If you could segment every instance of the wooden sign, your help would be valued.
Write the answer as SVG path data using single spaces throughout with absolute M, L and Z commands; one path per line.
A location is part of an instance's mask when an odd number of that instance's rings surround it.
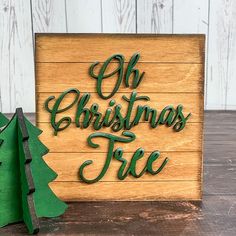
M 202 145 L 203 123 L 204 46 L 205 40 L 204 35 L 125 35 L 69 34 L 36 34 L 36 63 L 37 125 L 43 132 L 39 139 L 49 148 L 50 152 L 45 158 L 49 166 L 58 173 L 58 178 L 50 185 L 54 192 L 64 200 L 72 201 L 99 200 L 200 200 L 202 193 Z

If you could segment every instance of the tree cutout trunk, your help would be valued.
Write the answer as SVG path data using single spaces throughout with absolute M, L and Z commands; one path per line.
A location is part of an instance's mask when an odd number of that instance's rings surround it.
M 23 112 L 21 108 L 17 108 L 16 111 L 18 122 L 18 142 L 20 165 L 21 190 L 23 219 L 25 223 L 27 226 L 29 233 L 37 233 L 39 230 L 39 224 L 38 219 L 35 212 L 35 207 L 33 197 L 33 193 L 35 192 L 35 188 L 31 170 L 30 166 L 32 161 L 32 158 L 31 153 L 29 149 L 29 145 L 28 141 L 29 137 L 27 129 L 25 123 Z

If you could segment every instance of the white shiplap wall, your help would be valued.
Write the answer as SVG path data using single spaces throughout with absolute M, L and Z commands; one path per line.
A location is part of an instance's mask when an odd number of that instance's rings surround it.
M 75 32 L 118 33 L 203 33 L 207 35 L 206 57 L 205 104 L 206 109 L 236 109 L 236 0 L 0 0 L 0 110 L 6 113 L 13 112 L 17 106 L 22 106 L 25 112 L 32 112 L 35 110 L 34 93 L 34 79 L 33 36 L 35 32 Z

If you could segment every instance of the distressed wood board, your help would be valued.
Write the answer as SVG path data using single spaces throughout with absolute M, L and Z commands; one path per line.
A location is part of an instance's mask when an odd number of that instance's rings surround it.
M 51 151 L 45 158 L 49 166 L 58 173 L 58 177 L 50 186 L 56 194 L 64 200 L 71 201 L 124 200 L 201 200 L 202 192 L 202 152 L 204 85 L 204 55 L 205 39 L 204 35 L 141 35 L 97 34 L 36 34 L 36 52 L 35 56 L 36 80 L 36 122 L 38 127 L 44 131 L 39 138 Z M 183 104 L 185 116 L 191 112 L 191 116 L 182 132 L 176 132 L 170 127 L 161 126 L 154 129 L 150 128 L 147 122 L 143 121 L 129 131 L 136 134 L 136 142 L 121 144 L 124 151 L 124 157 L 130 162 L 132 156 L 136 149 L 143 147 L 145 151 L 144 157 L 137 162 L 137 169 L 141 170 L 145 164 L 150 153 L 155 150 L 159 150 L 161 154 L 160 159 L 156 162 L 156 166 L 160 165 L 161 161 L 168 155 L 169 161 L 163 171 L 156 175 L 150 175 L 146 172 L 141 178 L 135 178 L 130 175 L 122 181 L 117 178 L 117 174 L 120 164 L 117 160 L 113 160 L 105 176 L 97 183 L 87 184 L 78 179 L 78 169 L 85 160 L 94 160 L 93 164 L 86 169 L 85 175 L 95 177 L 100 171 L 105 161 L 108 142 L 102 139 L 96 140 L 100 146 L 97 150 L 89 147 L 87 143 L 87 137 L 92 133 L 96 132 L 91 125 L 85 129 L 77 128 L 74 123 L 76 108 L 74 107 L 62 113 L 58 114 L 57 119 L 67 116 L 72 117 L 72 124 L 66 129 L 60 132 L 55 137 L 50 122 L 50 115 L 43 106 L 49 96 L 57 97 L 65 90 L 71 88 L 77 88 L 82 94 L 88 92 L 92 95 L 88 107 L 93 103 L 98 103 L 103 114 L 108 107 L 110 99 L 106 100 L 101 99 L 96 92 L 96 80 L 89 76 L 88 71 L 91 64 L 97 61 L 102 62 L 115 53 L 123 54 L 126 59 L 124 65 L 126 67 L 131 56 L 136 52 L 140 52 L 140 58 L 135 68 L 145 72 L 144 78 L 137 90 L 138 96 L 150 96 L 148 105 L 160 111 L 166 106 L 171 104 L 175 107 L 179 104 Z M 112 98 L 125 109 L 127 105 L 121 98 L 123 94 L 127 96 L 133 91 L 122 84 L 117 92 Z M 104 81 L 104 93 L 111 93 L 115 79 Z M 116 132 L 107 127 L 98 131 L 120 135 L 123 130 Z M 71 102 L 73 98 L 71 94 L 61 103 L 62 107 Z M 117 64 L 112 62 L 107 69 L 111 71 Z M 114 148 L 120 147 L 119 142 Z

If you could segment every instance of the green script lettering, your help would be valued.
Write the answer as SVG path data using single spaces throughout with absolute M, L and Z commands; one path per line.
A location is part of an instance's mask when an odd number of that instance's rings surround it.
M 97 138 L 102 138 L 108 140 L 108 150 L 103 168 L 96 178 L 92 179 L 87 179 L 84 175 L 84 169 L 93 163 L 92 159 L 86 161 L 79 167 L 78 175 L 81 180 L 89 184 L 94 183 L 102 179 L 106 173 L 112 160 L 120 162 L 120 167 L 117 173 L 118 180 L 123 180 L 129 175 L 138 178 L 142 176 L 146 173 L 153 175 L 160 173 L 168 162 L 168 158 L 164 159 L 159 167 L 154 170 L 153 163 L 159 160 L 160 152 L 156 150 L 151 153 L 148 158 L 145 166 L 142 170 L 138 172 L 136 166 L 137 162 L 143 158 L 145 153 L 143 148 L 138 148 L 133 154 L 129 164 L 127 160 L 122 147 L 115 148 L 115 144 L 120 143 L 132 143 L 136 138 L 135 134 L 126 130 L 130 130 L 144 120 L 151 128 L 155 129 L 162 125 L 173 128 L 174 132 L 179 132 L 185 128 L 187 122 L 192 113 L 184 113 L 182 103 L 175 106 L 168 104 L 160 110 L 147 106 L 150 100 L 149 96 L 138 95 L 136 90 L 144 79 L 145 72 L 141 72 L 136 67 L 140 57 L 140 53 L 134 53 L 128 62 L 122 54 L 115 54 L 110 57 L 102 64 L 98 62 L 93 63 L 89 69 L 89 74 L 91 78 L 96 80 L 96 90 L 99 97 L 105 100 L 110 99 L 106 111 L 102 113 L 98 103 L 90 103 L 91 94 L 87 93 L 81 94 L 77 88 L 71 88 L 61 93 L 58 97 L 50 96 L 45 102 L 44 106 L 46 111 L 50 113 L 50 122 L 55 135 L 69 127 L 73 122 L 77 128 L 85 129 L 91 126 L 96 130 L 100 130 L 104 127 L 110 127 L 112 131 L 117 132 L 124 129 L 121 137 L 113 134 L 100 132 L 93 133 L 87 138 L 88 144 L 91 148 L 97 148 L 100 146 L 92 141 Z M 120 103 L 118 105 L 113 97 L 118 91 L 123 82 L 123 87 L 132 89 L 131 94 L 121 96 L 123 104 L 127 105 L 123 109 Z M 112 79 L 112 77 L 116 77 L 114 84 L 110 92 L 105 94 L 103 90 L 104 80 Z M 68 95 L 73 98 L 68 104 L 64 105 Z M 111 65 L 115 65 L 115 69 L 111 70 Z M 142 105 L 136 104 L 142 101 Z M 73 109 L 74 114 L 70 115 Z M 60 118 L 57 117 L 60 113 Z M 124 67 L 127 65 L 126 70 Z
M 147 172 L 153 175 L 158 174 L 164 167 L 168 163 L 168 158 L 165 159 L 160 166 L 155 172 L 152 167 L 153 162 L 157 160 L 160 155 L 161 154 L 157 151 L 152 152 L 149 157 L 146 165 L 142 171 L 138 175 L 136 172 L 136 162 L 143 157 L 144 153 L 144 149 L 140 148 L 136 150 L 132 157 L 130 165 L 124 174 L 124 170 L 127 165 L 127 160 L 123 158 L 123 148 L 118 148 L 114 151 L 114 145 L 116 142 L 127 143 L 134 141 L 136 137 L 134 133 L 127 131 L 125 131 L 121 134 L 125 137 L 120 137 L 112 134 L 99 132 L 89 135 L 88 139 L 88 143 L 90 147 L 98 149 L 99 145 L 93 142 L 92 139 L 100 137 L 108 139 L 109 142 L 107 155 L 105 163 L 100 173 L 96 178 L 92 179 L 88 179 L 84 176 L 83 172 L 85 167 L 93 163 L 93 160 L 87 160 L 80 166 L 79 171 L 79 178 L 83 181 L 90 184 L 97 182 L 102 179 L 106 173 L 110 165 L 112 158 L 113 157 L 122 163 L 119 169 L 118 174 L 118 178 L 121 180 L 125 179 L 129 174 L 136 178 L 140 177 L 146 172 Z

